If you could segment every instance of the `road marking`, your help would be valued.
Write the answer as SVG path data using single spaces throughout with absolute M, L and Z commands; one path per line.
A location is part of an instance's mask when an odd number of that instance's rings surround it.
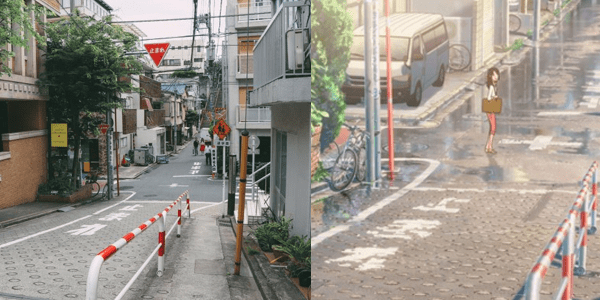
M 105 208 L 94 213 L 92 214 L 95 215 L 99 214 L 101 213 L 116 206 L 121 204 L 125 202 L 135 195 L 137 193 L 135 192 L 131 192 L 127 191 L 126 193 L 132 193 L 131 195 L 122 201 L 119 202 L 106 208 Z
M 581 105 L 587 105 L 589 109 L 590 108 L 592 109 L 597 108 L 599 100 L 599 98 L 597 97 L 584 96 L 582 99 L 584 100 L 588 99 L 588 101 L 586 102 L 581 102 Z
M 124 218 L 130 215 L 131 214 L 125 213 L 112 213 L 102 218 L 99 218 L 99 220 L 104 221 L 111 221 L 116 220 L 120 221 Z
M 120 209 L 120 211 L 137 211 L 137 208 L 140 207 L 140 208 L 144 206 L 137 204 L 136 204 L 131 206 L 127 206 L 125 207 Z
M 569 116 L 580 115 L 584 114 L 584 112 L 572 111 L 548 111 L 546 112 L 540 112 L 539 111 L 538 116 Z
M 212 205 L 211 205 L 199 208 L 191 211 L 190 213 L 195 213 L 197 211 L 208 208 L 218 205 L 223 204 L 227 201 L 223 201 Z
M 173 188 L 178 187 L 188 187 L 188 185 L 179 185 L 176 183 L 174 183 L 170 185 L 161 185 L 159 186 L 164 186 Z
M 347 221 L 347 225 L 337 226 L 329 230 L 322 233 L 311 239 L 311 249 L 315 247 L 320 243 L 326 239 L 339 233 L 349 229 L 351 225 L 358 223 L 364 220 L 369 216 L 391 203 L 397 200 L 424 181 L 429 175 L 435 171 L 440 164 L 439 161 L 429 159 L 411 158 L 397 158 L 393 161 L 426 162 L 430 164 L 427 169 L 410 183 L 397 192 L 389 196 L 363 211 L 351 219 Z M 382 159 L 382 163 L 390 160 L 388 159 Z
M 335 262 L 353 262 L 361 264 L 355 269 L 361 271 L 367 270 L 374 269 L 380 269 L 384 268 L 385 259 L 381 258 L 393 255 L 397 252 L 398 248 L 397 247 L 385 248 L 379 248 L 373 247 L 369 248 L 363 247 L 352 249 L 347 249 L 342 252 L 349 255 L 335 259 L 331 259 L 324 262 L 328 264 Z M 338 266 L 348 267 L 352 265 L 348 263 L 343 263 Z
M 413 208 L 413 209 L 425 211 L 438 211 L 451 213 L 455 213 L 459 212 L 459 208 L 447 208 L 446 205 L 450 202 L 467 203 L 471 200 L 467 199 L 447 198 L 446 198 L 441 201 L 440 201 L 435 207 L 433 203 L 430 203 L 426 206 L 418 206 Z
M 410 190 L 414 191 L 431 192 L 431 191 L 440 192 L 447 192 L 449 191 L 462 193 L 469 192 L 486 193 L 490 192 L 507 193 L 532 194 L 545 194 L 550 192 L 557 193 L 578 194 L 578 191 L 554 190 L 547 190 L 543 189 L 533 190 L 528 190 L 506 189 L 478 189 L 472 188 L 474 189 L 458 188 L 447 188 L 425 187 L 417 187 Z
M 17 240 L 13 241 L 0 245 L 0 248 L 6 247 L 26 240 L 46 233 L 65 227 L 90 217 L 93 215 L 88 215 L 86 216 L 81 218 L 70 222 L 50 229 L 34 234 L 21 238 Z
M 133 201 L 128 201 L 128 203 L 144 203 L 163 204 L 170 204 L 174 202 L 174 199 L 173 201 L 163 200 L 165 201 L 155 200 L 147 200 L 149 201 L 143 200 L 131 200 Z M 195 204 L 215 204 L 215 202 L 209 202 L 195 201 L 191 201 L 190 199 L 190 203 Z M 182 203 L 184 200 L 186 199 L 182 199 Z
M 176 176 L 171 176 L 175 178 L 194 177 L 209 177 L 213 175 L 174 175 Z
M 550 143 L 551 142 L 553 137 L 551 136 L 543 136 L 539 135 L 541 136 L 536 136 L 533 141 L 529 148 L 529 150 L 542 150 L 546 148 Z
M 548 146 L 557 146 L 573 148 L 580 148 L 583 144 L 580 142 L 551 142 L 552 137 L 546 136 L 536 136 L 535 140 L 528 140 L 506 139 L 502 139 L 498 144 L 516 145 L 525 144 L 530 144 L 529 150 L 540 150 L 544 149 Z
M 72 230 L 71 230 L 64 233 L 71 233 L 71 235 L 92 235 L 99 230 L 107 226 L 108 225 L 102 224 L 93 224 L 91 225 L 82 225 L 81 228 Z
M 391 224 L 387 226 L 379 227 L 375 227 L 380 231 L 367 231 L 368 234 L 372 234 L 377 238 L 391 238 L 412 239 L 411 235 L 408 234 L 416 235 L 422 238 L 429 237 L 432 233 L 426 230 L 434 229 L 442 223 L 436 220 L 430 220 L 418 219 L 416 220 L 396 220 Z

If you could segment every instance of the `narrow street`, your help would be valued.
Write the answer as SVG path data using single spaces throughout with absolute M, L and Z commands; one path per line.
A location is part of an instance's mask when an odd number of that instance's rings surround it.
M 91 261 L 99 252 L 167 207 L 185 190 L 190 190 L 192 217 L 221 215 L 226 206 L 216 204 L 222 201 L 222 181 L 210 178 L 210 166 L 206 166 L 204 156 L 193 156 L 191 144 L 179 154 L 171 158 L 171 163 L 158 165 L 150 172 L 134 180 L 125 180 L 121 182 L 122 195 L 126 196 L 124 200 L 101 201 L 79 207 L 69 212 L 59 212 L 4 228 L 0 233 L 0 250 L 1 264 L 6 276 L 0 282 L 0 299 L 16 297 L 32 297 L 36 299 L 85 299 L 86 281 Z M 102 265 L 97 294 L 105 299 L 113 299 L 140 268 L 156 246 L 158 225 L 153 224 Z M 174 231 L 166 240 L 168 260 L 172 259 L 177 265 L 168 265 L 169 270 L 190 259 L 178 257 L 176 235 Z M 127 293 L 124 299 L 139 299 L 147 288 L 138 284 Z M 166 216 L 166 232 L 170 230 L 176 219 L 177 205 Z M 145 269 L 138 281 L 142 281 L 152 272 L 157 273 L 154 263 Z M 183 222 L 184 238 L 186 230 L 186 223 L 195 221 L 185 218 Z
M 591 164 L 600 157 L 598 100 L 600 96 L 600 68 L 597 54 L 600 47 L 598 34 L 600 6 L 592 1 L 582 1 L 569 17 L 557 25 L 550 37 L 525 53 L 518 65 L 500 64 L 499 96 L 504 100 L 502 113 L 497 116 L 497 133 L 493 144 L 498 154 L 486 154 L 484 150 L 489 128 L 488 120 L 481 111 L 481 99 L 486 96 L 485 77 L 479 78 L 469 91 L 457 96 L 452 104 L 424 122 L 435 126 L 397 126 L 394 131 L 395 154 L 400 172 L 394 182 L 383 182 L 383 188 L 378 190 L 355 188 L 317 203 L 322 208 L 312 215 L 313 258 L 316 262 L 313 274 L 313 298 L 322 299 L 522 299 L 526 277 L 573 203 L 581 187 L 581 181 Z M 597 234 L 589 236 L 587 274 L 574 279 L 574 299 L 600 299 L 600 241 Z M 560 261 L 557 256 L 542 283 L 542 296 L 554 295 L 561 277 Z M 387 133 L 382 132 L 383 155 L 387 156 Z

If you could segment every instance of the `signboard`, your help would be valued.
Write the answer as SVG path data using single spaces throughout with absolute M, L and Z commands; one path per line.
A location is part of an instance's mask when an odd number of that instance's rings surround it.
M 54 123 L 52 124 L 51 125 L 51 147 L 68 147 L 67 123 Z
M 107 130 L 108 130 L 109 126 L 108 124 L 102 124 L 98 125 L 98 126 L 100 130 L 101 130 L 102 134 L 106 134 Z
M 166 53 L 168 50 L 170 44 L 168 43 L 158 43 L 156 44 L 144 44 L 144 46 L 148 52 L 148 53 L 157 66 L 159 66 Z
M 214 132 L 218 135 L 220 139 L 224 139 L 229 133 L 230 132 L 230 128 L 227 124 L 223 119 L 220 119 L 215 125 L 213 129 Z
M 249 138 L 248 144 L 248 148 L 251 149 L 256 149 L 260 145 L 260 141 L 258 137 L 255 135 L 251 135 Z
M 211 161 L 212 173 L 216 174 L 218 169 L 217 168 L 217 149 L 213 147 L 210 147 L 211 157 Z

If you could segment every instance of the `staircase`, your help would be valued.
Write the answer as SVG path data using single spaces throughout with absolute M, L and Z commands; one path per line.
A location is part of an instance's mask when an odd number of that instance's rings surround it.
M 245 199 L 244 224 L 249 225 L 257 225 L 265 221 L 264 212 L 269 208 L 270 200 L 270 195 L 258 187 L 259 183 L 270 180 L 270 172 L 262 178 L 256 178 L 253 180 L 254 175 L 271 165 L 268 163 L 254 172 L 254 173 L 247 176 L 246 194 Z M 235 196 L 237 204 L 239 202 L 239 185 L 238 183 Z M 256 190 L 254 194 L 255 198 L 253 200 L 253 191 L 254 187 Z M 238 216 L 237 210 L 234 211 L 234 216 Z M 255 179 L 256 184 L 253 183 Z

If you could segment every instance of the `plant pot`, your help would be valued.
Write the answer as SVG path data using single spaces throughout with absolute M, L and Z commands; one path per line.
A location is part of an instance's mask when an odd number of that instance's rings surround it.
M 38 201 L 43 202 L 60 202 L 73 203 L 87 199 L 91 197 L 92 191 L 92 185 L 84 185 L 76 191 L 71 194 L 67 196 L 55 195 L 38 195 Z
M 307 287 L 311 286 L 311 273 L 309 270 L 305 270 L 305 271 L 300 272 L 298 276 L 299 281 L 299 285 L 302 287 Z
M 312 133 L 311 142 L 311 178 L 313 177 L 318 167 L 318 165 L 320 157 L 320 146 L 321 126 L 315 126 L 314 129 L 314 133 Z

